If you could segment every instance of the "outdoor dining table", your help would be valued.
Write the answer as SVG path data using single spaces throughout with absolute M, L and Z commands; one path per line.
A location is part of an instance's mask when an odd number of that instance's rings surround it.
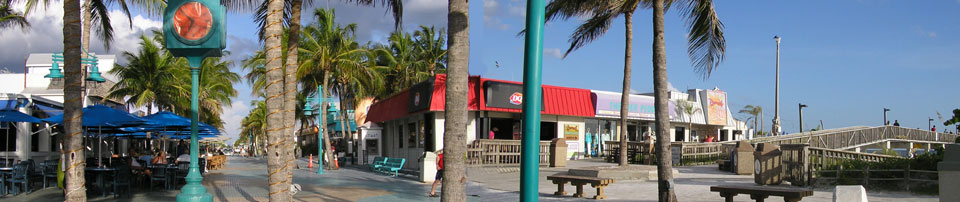
M 12 175 L 13 167 L 0 167 L 0 184 L 0 189 L 3 189 L 0 192 L 3 196 L 8 194 L 8 189 L 5 185 L 8 177 Z
M 96 173 L 97 177 L 97 185 L 98 187 L 101 191 L 101 197 L 105 197 L 106 195 L 107 190 L 104 184 L 104 181 L 103 176 L 107 174 L 112 174 L 112 176 L 116 176 L 116 172 L 117 170 L 116 168 L 104 167 L 88 167 L 84 170 L 88 172 Z

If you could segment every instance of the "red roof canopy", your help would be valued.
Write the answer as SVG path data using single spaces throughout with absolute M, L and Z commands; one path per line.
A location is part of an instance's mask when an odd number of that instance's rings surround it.
M 542 85 L 543 89 L 544 106 L 542 114 L 588 117 L 595 117 L 595 105 L 592 100 L 590 90 L 585 89 L 571 88 L 547 85 Z M 367 120 L 374 122 L 382 122 L 401 118 L 411 114 L 408 109 L 409 101 L 409 88 L 399 93 L 374 104 L 370 108 L 369 114 Z M 485 102 L 484 95 L 483 83 L 490 81 L 514 84 L 523 84 L 520 82 L 508 81 L 482 78 L 478 76 L 472 76 L 468 78 L 468 111 L 493 111 L 517 113 L 521 113 L 521 109 L 516 109 L 493 107 L 488 107 Z M 443 111 L 445 103 L 446 74 L 438 74 L 433 79 L 433 89 L 428 111 Z M 411 112 L 418 113 L 426 110 Z

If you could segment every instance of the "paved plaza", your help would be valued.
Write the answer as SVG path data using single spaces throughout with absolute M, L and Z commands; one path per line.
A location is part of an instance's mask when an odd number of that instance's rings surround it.
M 306 169 L 306 161 L 301 160 L 301 169 L 296 170 L 294 182 L 302 186 L 302 190 L 294 196 L 295 201 L 439 201 L 439 199 L 426 196 L 431 184 L 417 182 L 407 177 L 391 177 L 375 174 L 362 167 L 347 167 L 317 175 L 314 169 Z M 266 161 L 262 159 L 230 157 L 225 168 L 208 172 L 204 179 L 204 184 L 217 201 L 267 201 L 267 192 Z M 715 166 L 677 167 L 680 174 L 675 181 L 678 186 L 677 195 L 680 201 L 722 201 L 718 193 L 709 191 L 709 186 L 723 184 L 752 184 L 752 176 L 740 176 L 717 171 Z M 469 181 L 467 191 L 469 201 L 517 201 L 519 197 L 519 171 L 515 168 L 477 168 L 468 170 Z M 600 201 L 656 201 L 656 183 L 651 181 L 633 180 L 615 182 L 605 190 L 608 198 Z M 546 176 L 565 171 L 570 168 L 604 165 L 613 165 L 602 161 L 590 160 L 570 161 L 567 168 L 545 168 L 541 169 L 539 186 L 541 201 L 595 201 L 591 199 L 552 196 L 557 187 L 546 180 Z M 115 199 L 111 196 L 101 198 L 97 192 L 90 192 L 91 201 L 174 201 L 178 190 L 147 189 L 135 186 L 132 197 Z M 0 197 L 0 201 L 22 201 L 26 202 L 49 201 L 63 201 L 61 190 L 54 188 L 46 188 L 26 195 Z M 937 201 L 936 196 L 889 192 L 868 191 L 870 201 Z M 802 201 L 832 201 L 832 189 L 818 189 L 813 196 L 805 198 Z M 747 195 L 738 195 L 735 201 L 751 201 Z M 586 196 L 595 195 L 595 190 L 585 186 Z M 576 189 L 568 184 L 567 191 L 570 195 Z M 780 197 L 772 197 L 768 200 L 779 201 Z

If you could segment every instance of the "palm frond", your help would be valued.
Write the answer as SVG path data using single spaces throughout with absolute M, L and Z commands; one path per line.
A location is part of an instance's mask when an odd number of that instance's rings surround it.
M 686 25 L 689 30 L 688 36 L 688 54 L 694 66 L 694 71 L 702 76 L 703 80 L 709 78 L 711 74 L 725 58 L 725 40 L 723 34 L 723 25 L 714 9 L 712 0 L 690 0 L 681 8 L 686 14 Z

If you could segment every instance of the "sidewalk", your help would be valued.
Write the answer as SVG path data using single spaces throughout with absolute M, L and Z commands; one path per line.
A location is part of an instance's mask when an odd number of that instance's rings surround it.
M 301 184 L 302 190 L 294 196 L 294 201 L 437 201 L 441 199 L 426 196 L 432 184 L 417 182 L 409 178 L 384 176 L 371 172 L 364 167 L 347 167 L 336 170 L 329 170 L 321 175 L 316 174 L 316 169 L 307 169 L 305 160 L 298 160 L 300 168 L 294 171 L 294 183 Z M 267 201 L 267 176 L 265 159 L 230 157 L 227 163 L 222 169 L 210 171 L 205 175 L 203 184 L 214 197 L 214 201 Z M 468 168 L 467 196 L 469 201 L 489 201 L 496 202 L 519 201 L 519 169 L 515 168 Z M 680 201 L 721 201 L 719 194 L 709 191 L 709 186 L 723 184 L 752 184 L 752 177 L 735 175 L 716 170 L 715 166 L 677 167 L 680 174 L 675 180 L 677 187 L 677 195 Z M 600 201 L 656 201 L 656 183 L 652 181 L 625 180 L 619 181 L 604 189 L 608 198 Z M 593 160 L 568 161 L 568 168 L 541 168 L 539 176 L 539 193 L 541 201 L 594 201 L 596 200 L 552 195 L 556 190 L 556 186 L 545 179 L 549 175 L 565 171 L 571 168 L 614 164 Z M 116 199 L 111 196 L 102 197 L 90 191 L 90 201 L 174 201 L 179 189 L 167 190 L 157 189 L 151 190 L 134 185 L 133 197 Z M 0 197 L 0 201 L 26 202 L 49 201 L 63 201 L 62 190 L 55 188 L 47 188 L 28 194 Z M 936 196 L 916 195 L 905 193 L 879 192 L 868 190 L 869 201 L 937 201 Z M 816 190 L 814 196 L 802 199 L 804 201 L 832 201 L 832 189 Z M 586 196 L 591 197 L 596 194 L 595 189 L 584 187 Z M 751 201 L 747 195 L 738 195 L 735 201 Z M 571 193 L 575 188 L 568 184 L 566 190 Z M 778 197 L 772 197 L 767 200 L 783 200 Z

